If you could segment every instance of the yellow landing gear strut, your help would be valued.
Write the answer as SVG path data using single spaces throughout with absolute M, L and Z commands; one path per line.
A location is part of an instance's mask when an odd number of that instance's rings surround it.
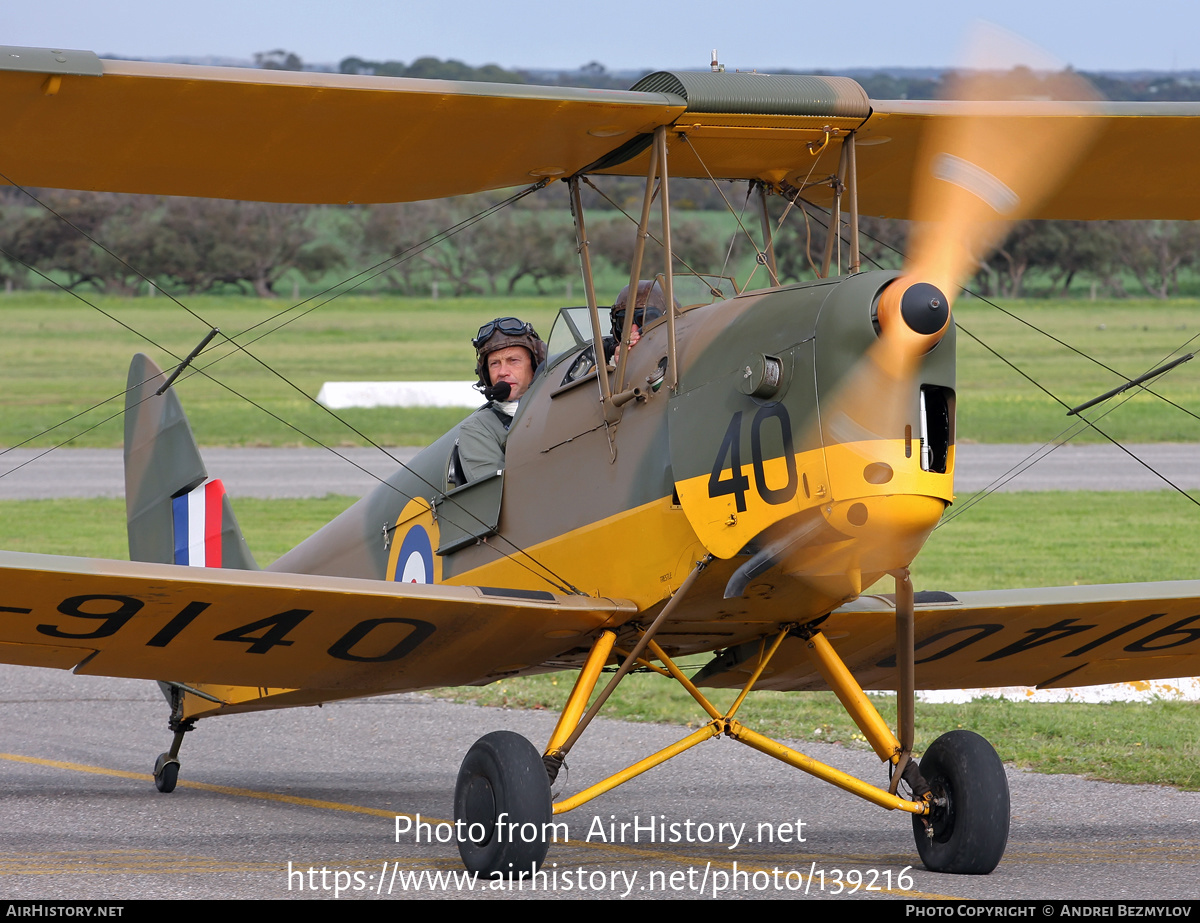
M 900 710 L 900 736 L 907 738 L 904 745 L 890 729 L 829 642 L 818 630 L 786 625 L 772 638 L 764 638 L 758 661 L 739 696 L 723 713 L 691 682 L 651 636 L 663 614 L 643 633 L 632 651 L 626 653 L 621 667 L 586 716 L 583 708 L 596 687 L 602 667 L 613 653 L 616 635 L 608 630 L 596 641 L 568 699 L 542 759 L 553 776 L 584 728 L 617 683 L 636 664 L 675 679 L 709 716 L 710 721 L 687 737 L 590 787 L 553 805 L 553 814 L 566 813 L 708 739 L 724 735 L 885 808 L 922 816 L 930 814 L 933 798 L 925 786 L 916 801 L 897 795 L 897 784 L 910 759 L 912 740 L 912 670 L 901 670 L 903 687 L 906 673 L 909 706 Z M 796 633 L 805 638 L 807 652 L 825 680 L 881 759 L 892 764 L 892 785 L 888 792 L 800 753 L 745 726 L 734 717 L 785 638 Z M 897 575 L 898 640 L 906 622 L 909 639 L 912 631 L 912 590 L 906 571 Z M 686 582 L 662 611 L 664 615 L 691 585 Z M 907 646 L 908 657 L 900 656 L 912 667 L 912 641 Z M 646 650 L 661 667 L 640 656 Z

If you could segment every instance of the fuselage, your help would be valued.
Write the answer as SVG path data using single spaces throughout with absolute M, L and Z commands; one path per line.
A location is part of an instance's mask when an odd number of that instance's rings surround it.
M 551 337 L 552 353 L 525 396 L 510 430 L 503 475 L 448 491 L 447 472 L 456 430 L 439 439 L 334 522 L 276 562 L 274 570 L 589 594 L 632 600 L 641 613 L 654 613 L 675 591 L 701 558 L 715 558 L 658 637 L 665 648 L 679 652 L 709 650 L 761 636 L 771 624 L 808 621 L 855 597 L 883 574 L 911 562 L 953 496 L 954 329 L 907 374 L 880 368 L 872 306 L 895 273 L 878 272 L 772 289 L 684 309 L 676 319 L 679 389 L 653 385 L 668 355 L 665 318 L 647 326 L 628 358 L 627 386 L 639 386 L 645 397 L 625 403 L 618 422 L 605 422 L 595 370 L 588 371 L 584 344 Z

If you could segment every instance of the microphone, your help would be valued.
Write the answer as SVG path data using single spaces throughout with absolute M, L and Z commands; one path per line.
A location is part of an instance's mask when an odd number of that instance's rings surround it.
M 484 388 L 483 394 L 487 400 L 492 401 L 504 402 L 507 401 L 511 392 L 511 384 L 506 381 L 501 381 L 493 385 Z

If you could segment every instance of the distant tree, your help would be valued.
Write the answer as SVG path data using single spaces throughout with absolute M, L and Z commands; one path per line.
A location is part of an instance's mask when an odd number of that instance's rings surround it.
M 1043 226 L 1043 238 L 1046 251 L 1040 263 L 1051 279 L 1051 294 L 1068 295 L 1073 282 L 1081 275 L 1099 276 L 1116 254 L 1117 240 L 1105 222 L 1072 221 L 1044 221 Z
M 706 223 L 697 220 L 677 219 L 671 222 L 672 251 L 676 258 L 675 271 L 715 272 L 720 269 L 724 254 L 723 241 L 719 244 Z M 628 219 L 622 217 L 603 220 L 594 220 L 588 226 L 588 235 L 592 260 L 603 258 L 621 273 L 626 275 L 631 271 L 636 229 L 636 225 Z M 664 249 L 653 239 L 646 242 L 642 263 L 644 278 L 664 270 Z M 654 237 L 659 237 L 659 229 L 656 225 L 651 231 Z
M 355 56 L 344 58 L 339 64 L 338 71 L 343 74 L 375 76 L 380 63 L 365 60 Z
M 64 287 L 73 290 L 85 285 L 110 294 L 134 294 L 142 281 L 139 270 L 153 276 L 154 269 L 145 256 L 146 248 L 154 237 L 153 220 L 159 202 L 155 197 L 86 192 L 45 192 L 40 197 L 48 209 L 27 210 L 9 228 L 5 249 L 10 253 L 13 272 L 22 275 L 15 267 L 22 264 L 43 273 L 57 272 L 65 278 Z M 127 265 L 105 250 L 129 260 Z
M 999 294 L 1008 297 L 1018 298 L 1024 295 L 1023 287 L 1026 274 L 1032 266 L 1045 265 L 1047 257 L 1052 250 L 1053 231 L 1048 233 L 1042 226 L 1043 222 L 1023 221 L 1014 225 L 1005 239 L 996 250 L 990 262 L 993 271 L 999 280 Z
M 1185 221 L 1121 221 L 1108 223 L 1115 237 L 1121 265 L 1132 273 L 1147 294 L 1164 299 L 1177 292 L 1179 272 L 1184 267 L 1195 265 L 1200 244 L 1200 223 Z
M 539 71 L 535 74 L 527 71 L 520 72 L 524 82 L 546 85 L 580 87 L 598 89 L 628 89 L 633 82 L 627 77 L 618 77 L 607 70 L 604 65 L 597 61 L 592 61 L 573 71 L 551 72 Z
M 478 227 L 456 228 L 460 223 L 486 206 L 487 198 L 480 195 L 448 199 L 374 206 L 370 209 L 364 232 L 364 245 L 373 260 L 389 256 L 392 261 L 385 274 L 390 283 L 409 293 L 418 293 L 432 280 L 450 283 L 455 296 L 482 291 L 474 279 L 480 272 L 489 277 L 494 289 L 498 271 L 490 253 L 480 263 L 479 250 L 487 248 L 492 229 L 498 225 L 496 215 Z
M 1085 73 L 1084 75 L 1106 99 L 1121 101 L 1200 101 L 1200 83 L 1193 74 L 1163 74 L 1131 77 Z
M 155 264 L 163 273 L 186 287 L 189 292 L 207 291 L 222 283 L 248 286 L 259 297 L 274 297 L 274 286 L 289 269 L 297 269 L 308 278 L 315 278 L 345 261 L 342 252 L 331 244 L 314 244 L 315 234 L 307 227 L 305 219 L 312 211 L 306 206 L 200 199 L 174 199 L 169 202 L 153 246 Z
M 891 99 L 935 99 L 939 97 L 941 82 L 935 79 L 917 78 L 891 75 L 881 72 L 867 77 L 859 77 L 857 81 L 863 88 L 869 97 L 880 100 Z
M 578 263 L 575 246 L 575 236 L 571 225 L 555 224 L 545 219 L 541 213 L 534 213 L 530 219 L 519 223 L 519 231 L 509 237 L 506 245 L 508 262 L 508 293 L 512 295 L 519 280 L 528 277 L 533 281 L 538 293 L 543 292 L 542 283 L 547 280 L 564 278 L 578 273 Z
M 524 79 L 519 73 L 506 70 L 495 64 L 487 64 L 477 68 L 456 60 L 443 61 L 435 57 L 427 56 L 416 60 L 409 66 L 400 61 L 372 61 L 354 57 L 348 57 L 339 62 L 339 73 L 375 76 L 383 76 L 507 83 L 523 83 Z
M 294 71 L 304 71 L 303 60 L 296 54 L 281 48 L 264 52 L 258 52 L 254 54 L 255 67 L 262 69 Z

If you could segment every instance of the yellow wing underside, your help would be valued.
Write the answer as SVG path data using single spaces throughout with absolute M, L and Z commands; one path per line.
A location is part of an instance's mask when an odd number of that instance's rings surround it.
M 233 686 L 323 690 L 318 700 L 443 686 L 481 684 L 587 649 L 599 627 L 625 622 L 635 611 L 632 605 L 611 600 L 496 588 L 458 587 L 173 566 L 0 552 L 4 588 L 0 595 L 0 662 L 71 669 L 78 673 Z
M 947 689 L 1016 686 L 1054 688 L 1189 676 L 1200 674 L 1200 580 L 1138 584 L 920 594 L 916 608 L 916 688 Z M 891 598 L 871 596 L 835 610 L 820 627 L 862 686 L 868 689 L 896 689 L 894 604 Z M 825 688 L 800 639 L 788 638 L 772 660 L 758 686 L 765 689 L 796 690 Z M 739 663 L 714 664 L 704 670 L 703 686 L 739 686 L 757 663 L 757 651 L 747 646 Z
M 27 186 L 289 202 L 330 203 L 412 201 L 522 185 L 575 173 L 621 150 L 602 172 L 644 175 L 648 155 L 637 151 L 637 141 L 659 126 L 670 126 L 668 169 L 673 176 L 787 181 L 820 205 L 829 200 L 829 179 L 838 172 L 839 136 L 857 129 L 859 192 L 862 214 L 907 218 L 918 139 L 931 123 L 961 118 L 964 104 L 915 101 L 871 101 L 865 117 L 831 116 L 815 105 L 807 116 L 801 99 L 786 116 L 759 111 L 697 112 L 675 93 L 570 89 L 94 60 L 99 76 L 0 69 L 0 173 L 11 182 Z M 1103 123 L 1090 153 L 1034 218 L 1200 218 L 1200 184 L 1190 160 L 1200 140 L 1200 106 L 1195 103 L 980 104 L 1017 131 L 1053 134 L 1080 117 Z

